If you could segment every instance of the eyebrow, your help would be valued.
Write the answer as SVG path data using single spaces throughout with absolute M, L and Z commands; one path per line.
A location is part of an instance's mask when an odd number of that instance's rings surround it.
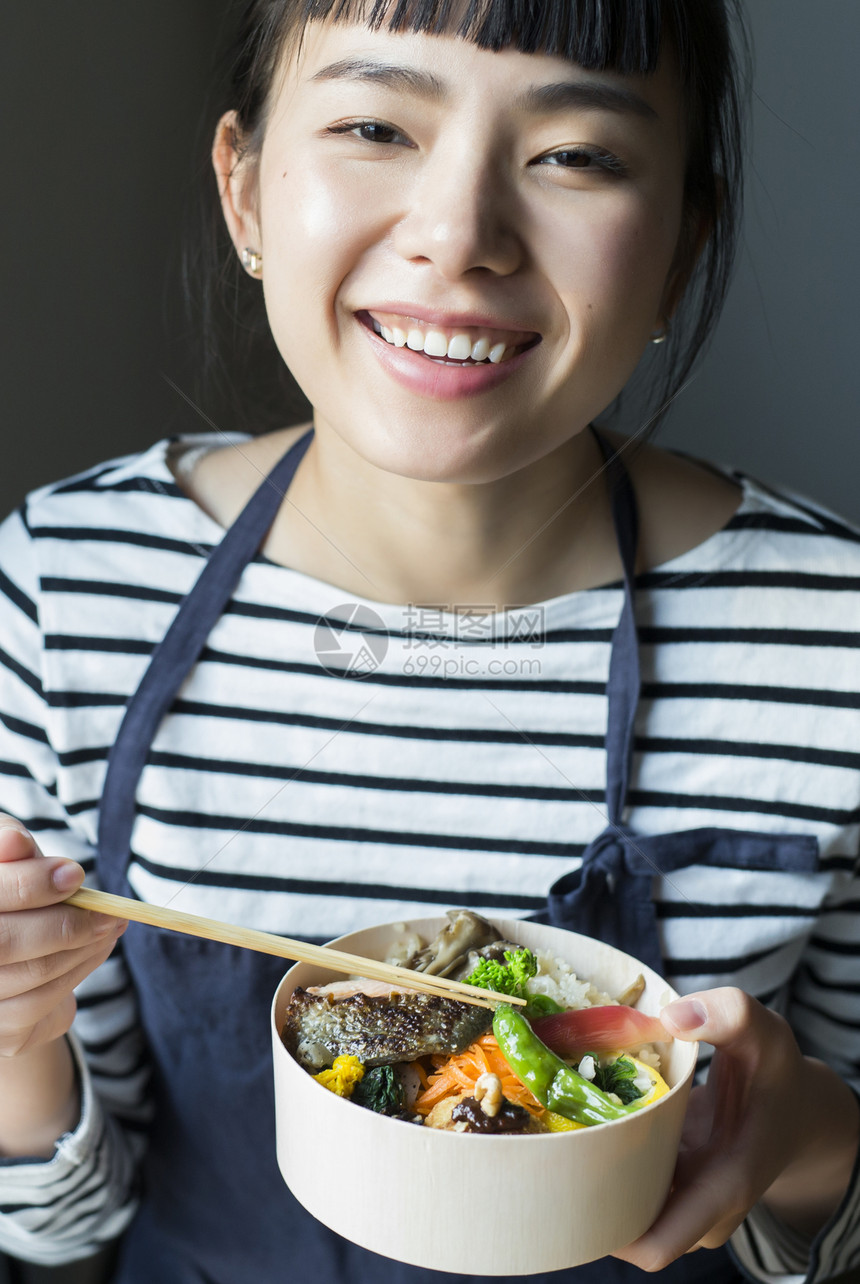
M 536 114 L 553 114 L 573 109 L 603 111 L 632 114 L 655 121 L 659 115 L 647 101 L 631 90 L 603 82 L 563 81 L 531 87 L 514 102 L 515 108 Z M 431 72 L 404 65 L 385 63 L 363 58 L 354 58 L 337 61 L 317 71 L 311 78 L 312 82 L 347 80 L 369 82 L 404 91 L 427 100 L 441 102 L 449 95 L 445 82 Z

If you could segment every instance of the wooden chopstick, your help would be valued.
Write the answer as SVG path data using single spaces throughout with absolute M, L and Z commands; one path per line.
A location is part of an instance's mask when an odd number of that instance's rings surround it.
M 501 1001 L 524 1006 L 524 1000 L 447 979 L 369 959 L 330 948 L 317 946 L 270 933 L 230 924 L 83 887 L 65 900 L 68 905 L 253 950 L 287 959 L 325 966 L 336 972 L 359 975 L 408 987 L 412 989 L 494 1009 Z

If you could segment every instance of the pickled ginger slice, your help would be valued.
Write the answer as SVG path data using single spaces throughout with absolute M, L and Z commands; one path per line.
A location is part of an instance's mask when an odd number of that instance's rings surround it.
M 671 1041 L 671 1036 L 658 1018 L 626 1006 L 614 1004 L 567 1011 L 538 1018 L 531 1023 L 536 1034 L 554 1052 L 563 1058 L 574 1059 L 587 1052 L 619 1052 L 633 1050 L 655 1041 Z

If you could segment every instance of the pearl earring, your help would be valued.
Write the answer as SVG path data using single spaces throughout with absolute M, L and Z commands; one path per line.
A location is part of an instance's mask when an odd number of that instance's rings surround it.
M 650 341 L 654 344 L 658 344 L 662 343 L 666 340 L 668 331 L 668 326 L 664 326 L 661 330 L 652 335 Z
M 262 253 L 252 249 L 245 247 L 242 252 L 242 260 L 243 266 L 253 274 L 258 274 L 262 269 Z

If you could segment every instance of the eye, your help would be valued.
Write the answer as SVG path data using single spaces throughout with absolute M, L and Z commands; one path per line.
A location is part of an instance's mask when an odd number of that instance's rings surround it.
M 353 134 L 356 138 L 367 142 L 385 145 L 394 144 L 398 142 L 411 145 L 406 137 L 392 126 L 382 121 L 370 120 L 360 120 L 345 122 L 329 127 L 326 132 L 331 135 L 344 135 Z
M 567 170 L 582 170 L 594 172 L 602 171 L 618 175 L 627 174 L 627 166 L 618 158 L 612 154 L 601 149 L 581 147 L 570 147 L 561 149 L 538 158 L 535 163 Z

